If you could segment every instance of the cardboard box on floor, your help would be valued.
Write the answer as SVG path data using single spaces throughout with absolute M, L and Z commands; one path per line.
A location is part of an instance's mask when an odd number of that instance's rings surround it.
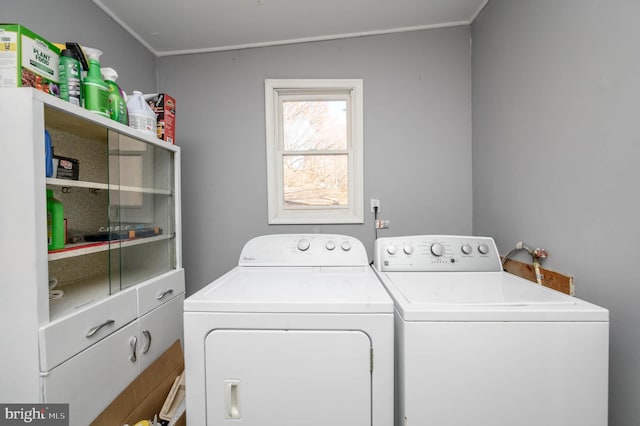
M 184 358 L 180 342 L 176 340 L 171 347 L 138 376 L 90 425 L 92 426 L 118 426 L 126 424 L 132 425 L 141 420 L 152 420 L 155 414 L 159 415 L 165 400 L 175 380 L 184 370 Z M 184 413 L 176 423 L 177 426 L 187 426 Z

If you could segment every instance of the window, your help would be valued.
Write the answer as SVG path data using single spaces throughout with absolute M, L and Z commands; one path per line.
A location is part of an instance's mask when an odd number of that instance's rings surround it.
M 363 127 L 362 80 L 281 80 L 267 79 L 265 83 L 268 201 L 269 224 L 363 223 Z

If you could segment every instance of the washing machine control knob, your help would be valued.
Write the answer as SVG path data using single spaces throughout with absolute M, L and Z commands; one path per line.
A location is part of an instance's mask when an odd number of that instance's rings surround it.
M 325 248 L 330 251 L 334 250 L 336 246 L 335 247 L 335 243 L 331 240 L 330 240 L 325 244 Z
M 403 250 L 405 254 L 410 255 L 413 253 L 414 249 L 412 245 L 408 244 L 406 245 L 405 245 Z
M 439 257 L 443 255 L 444 255 L 445 250 L 444 246 L 440 243 L 433 243 L 431 247 L 431 252 L 434 256 Z
M 309 240 L 302 238 L 304 239 L 300 239 L 297 244 L 297 247 L 299 251 L 305 251 L 309 249 L 310 245 L 310 244 Z
M 386 250 L 388 254 L 393 255 L 396 253 L 396 247 L 394 245 L 390 245 L 386 247 Z
M 461 248 L 462 253 L 468 255 L 472 253 L 473 249 L 471 245 L 469 244 L 463 244 Z
M 478 246 L 478 250 L 481 254 L 485 255 L 489 253 L 489 247 L 488 245 L 483 243 Z
M 341 247 L 343 251 L 349 251 L 351 248 L 351 243 L 348 241 L 344 241 L 341 243 Z

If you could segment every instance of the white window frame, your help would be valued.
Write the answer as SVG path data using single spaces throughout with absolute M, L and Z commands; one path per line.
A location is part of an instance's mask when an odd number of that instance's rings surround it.
M 268 197 L 268 224 L 313 224 L 364 223 L 364 203 L 363 182 L 364 178 L 363 161 L 363 79 L 265 79 L 265 105 Z M 347 148 L 349 182 L 348 205 L 339 207 L 324 207 L 310 206 L 286 207 L 284 201 L 284 185 L 283 170 L 284 146 L 282 134 L 282 97 L 294 94 L 306 95 L 319 94 L 328 96 L 349 93 L 349 105 Z

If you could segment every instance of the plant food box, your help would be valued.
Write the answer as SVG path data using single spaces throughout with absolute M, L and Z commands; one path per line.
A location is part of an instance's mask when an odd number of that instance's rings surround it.
M 58 70 L 60 49 L 50 42 L 24 27 L 18 24 L 0 24 L 0 88 L 7 87 L 32 87 L 55 96 L 59 98 L 59 74 Z
M 144 95 L 145 100 L 151 108 L 156 113 L 157 121 L 157 137 L 169 143 L 175 144 L 175 116 L 176 102 L 174 98 L 164 93 Z

